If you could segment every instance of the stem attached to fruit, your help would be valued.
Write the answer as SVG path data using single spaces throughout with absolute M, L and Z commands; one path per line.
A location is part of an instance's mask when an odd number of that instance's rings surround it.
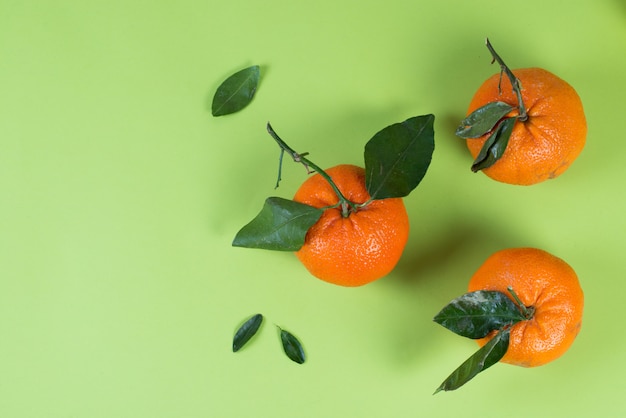
M 341 208 L 342 216 L 347 217 L 360 206 L 347 199 L 341 192 L 331 178 L 325 171 L 305 157 L 309 153 L 298 153 L 286 144 L 277 134 L 273 129 L 268 121 L 267 126 L 268 132 L 276 141 L 281 149 L 281 153 L 279 165 L 279 173 L 276 188 L 281 179 L 282 156 L 285 151 L 293 158 L 294 162 L 303 164 L 306 169 L 308 174 L 315 172 L 319 173 L 329 184 L 339 199 L 337 206 Z
M 522 122 L 528 120 L 528 114 L 522 99 L 521 88 L 521 84 L 519 80 L 513 73 L 496 52 L 490 43 L 489 39 L 486 39 L 486 45 L 490 52 L 493 58 L 492 63 L 497 61 L 501 68 L 501 73 L 500 77 L 502 78 L 502 73 L 506 74 L 510 81 L 513 89 L 517 97 L 518 101 L 519 114 L 516 118 Z
M 534 314 L 535 310 L 534 307 L 530 306 L 531 307 L 526 307 L 525 305 L 520 299 L 514 290 L 512 286 L 508 286 L 507 289 L 512 296 L 514 300 L 517 304 L 526 320 L 528 320 L 532 318 Z

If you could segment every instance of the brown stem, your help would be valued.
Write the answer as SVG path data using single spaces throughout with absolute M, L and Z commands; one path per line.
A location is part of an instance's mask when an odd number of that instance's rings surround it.
M 513 90 L 517 96 L 519 113 L 517 119 L 523 122 L 528 119 L 528 114 L 522 99 L 521 88 L 521 84 L 519 80 L 513 73 L 496 52 L 492 46 L 488 38 L 486 40 L 486 45 L 490 52 L 493 58 L 492 63 L 497 61 L 500 66 L 501 70 L 501 78 L 503 73 L 505 73 L 509 79 L 511 83 Z
M 346 198 L 341 192 L 332 179 L 325 171 L 305 157 L 309 153 L 298 153 L 286 144 L 277 134 L 268 121 L 267 126 L 268 133 L 275 139 L 281 149 L 281 154 L 279 166 L 279 174 L 276 186 L 277 187 L 280 180 L 280 167 L 282 164 L 282 156 L 283 152 L 287 152 L 292 158 L 294 162 L 303 164 L 307 171 L 307 175 L 313 172 L 317 172 L 327 181 L 334 191 L 339 199 L 339 203 L 343 217 L 348 217 L 353 212 L 357 210 L 357 205 Z

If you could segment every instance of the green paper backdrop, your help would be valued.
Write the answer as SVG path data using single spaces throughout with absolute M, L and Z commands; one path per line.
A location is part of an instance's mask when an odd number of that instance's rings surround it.
M 624 1 L 527 1 L 522 4 L 487 1 L 245 1 L 0 0 L 0 416 L 9 418 L 130 417 L 362 417 L 538 416 L 553 417 L 623 416 L 626 412 L 624 386 L 626 339 L 622 330 L 626 269 L 624 262 L 626 143 L 623 132 L 626 64 L 626 5 Z M 230 247 L 235 233 L 257 213 L 268 195 L 290 198 L 306 176 L 302 167 L 286 161 L 280 189 L 274 190 L 279 149 L 264 129 L 268 120 L 289 144 L 325 168 L 341 163 L 362 164 L 364 143 L 383 127 L 426 112 L 435 114 L 436 150 L 424 182 L 405 200 L 411 220 L 410 241 L 396 269 L 388 276 L 363 288 L 342 288 L 313 279 L 292 254 Z M 465 291 L 470 275 L 494 250 L 523 246 L 540 247 L 566 260 L 577 271 L 586 296 L 583 329 L 571 349 L 557 361 L 531 370 L 499 363 L 456 392 L 432 394 L 441 381 L 478 347 L 473 342 L 457 336 L 431 321 L 441 306 Z M 583 100 L 589 124 L 587 145 L 577 161 L 560 178 L 530 187 L 509 186 L 470 172 L 471 157 L 454 132 L 476 87 L 496 70 L 483 43 L 487 35 L 511 68 L 542 66 L 573 84 Z M 253 64 L 261 65 L 261 83 L 252 104 L 236 114 L 215 118 L 209 113 L 213 92 L 229 74 Z M 239 323 L 258 311 L 267 317 L 258 335 L 242 351 L 231 353 L 232 337 Z M 277 324 L 302 340 L 308 357 L 302 366 L 290 361 L 281 352 Z

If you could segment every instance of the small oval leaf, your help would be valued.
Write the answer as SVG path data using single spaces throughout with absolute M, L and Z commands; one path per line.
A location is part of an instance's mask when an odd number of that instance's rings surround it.
M 407 196 L 423 179 L 430 164 L 434 150 L 434 115 L 431 114 L 410 118 L 403 122 L 388 126 L 380 131 L 371 138 L 366 145 L 364 154 L 366 175 L 366 187 L 372 199 L 381 199 Z
M 481 290 L 467 293 L 453 300 L 448 304 L 434 317 L 434 321 L 461 336 L 474 339 L 485 337 L 492 331 L 501 329 L 508 325 L 516 323 L 525 319 L 518 306 L 504 293 L 497 291 L 487 291 Z
M 284 251 L 298 251 L 304 243 L 308 229 L 318 221 L 324 210 L 290 200 L 277 197 L 271 197 L 266 200 L 260 213 L 237 233 L 233 241 L 232 246 Z
M 483 145 L 472 166 L 471 169 L 474 172 L 490 167 L 494 164 L 501 158 L 505 151 L 515 123 L 518 120 L 514 117 L 503 119 Z
M 260 76 L 260 68 L 257 64 L 239 71 L 227 78 L 217 89 L 212 102 L 212 116 L 220 116 L 234 113 L 242 109 L 250 103 L 253 98 L 257 88 Z
M 435 394 L 441 391 L 450 391 L 458 389 L 473 378 L 479 373 L 485 370 L 496 363 L 505 355 L 509 345 L 510 330 L 506 329 L 499 332 L 486 344 L 460 366 L 436 389 Z
M 283 349 L 286 355 L 293 361 L 299 364 L 303 364 L 305 361 L 305 355 L 303 347 L 299 341 L 294 335 L 289 332 L 285 330 L 280 329 L 280 333 Z
M 477 138 L 482 136 L 493 129 L 500 119 L 501 119 L 515 108 L 507 103 L 496 101 L 498 102 L 491 102 L 477 109 L 465 118 L 455 132 L 456 135 L 464 139 Z
M 236 352 L 244 346 L 257 332 L 263 320 L 263 316 L 260 314 L 256 314 L 247 320 L 236 332 L 233 339 L 233 352 Z

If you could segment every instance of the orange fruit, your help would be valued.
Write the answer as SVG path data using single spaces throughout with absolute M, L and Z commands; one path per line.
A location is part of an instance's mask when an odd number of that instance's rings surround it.
M 380 278 L 391 272 L 399 260 L 408 239 L 409 223 L 407 212 L 401 198 L 390 198 L 379 200 L 375 200 L 344 217 L 340 207 L 326 209 L 319 220 L 307 232 L 304 245 L 295 254 L 311 274 L 322 280 L 342 286 L 360 286 Z M 346 199 L 356 204 L 366 203 L 370 198 L 365 185 L 365 169 L 352 165 L 338 165 L 326 171 Z M 333 206 L 339 204 L 339 198 L 325 179 L 318 173 L 307 179 L 296 192 L 293 200 L 319 208 Z
M 538 68 L 512 70 L 514 74 L 520 81 L 522 88 L 522 98 L 529 117 L 524 121 L 516 121 L 508 145 L 501 158 L 491 166 L 482 170 L 488 177 L 501 182 L 519 185 L 532 185 L 558 176 L 565 171 L 581 152 L 586 141 L 587 125 L 581 100 L 575 90 L 566 82 L 548 71 Z M 517 107 L 518 101 L 507 76 L 495 74 L 484 82 L 476 92 L 469 105 L 468 115 L 480 107 L 494 101 L 501 101 Z M 475 159 L 490 134 L 490 132 L 479 138 L 465 140 L 470 152 Z M 520 114 L 516 109 L 506 116 L 514 116 Z M 501 78 L 501 92 L 497 89 Z
M 507 289 L 510 285 L 523 304 L 534 311 L 532 318 L 512 325 L 508 349 L 501 362 L 527 367 L 540 366 L 556 359 L 566 352 L 573 342 L 580 330 L 583 312 L 584 298 L 576 273 L 565 261 L 542 250 L 531 248 L 504 249 L 491 255 L 472 277 L 468 286 L 469 291 L 484 290 L 499 291 L 511 296 Z M 482 346 L 488 342 L 492 335 L 476 341 Z

